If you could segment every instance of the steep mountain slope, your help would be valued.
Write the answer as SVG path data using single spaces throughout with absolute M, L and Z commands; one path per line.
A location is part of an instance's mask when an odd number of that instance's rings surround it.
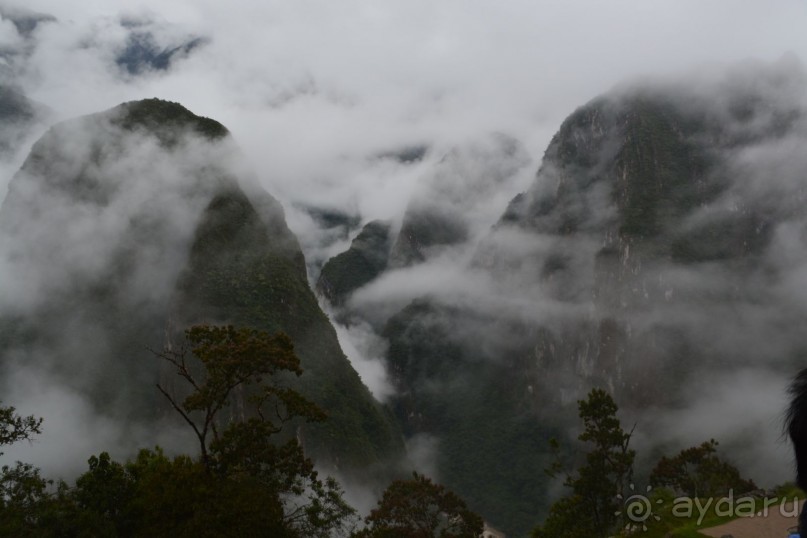
M 548 461 L 541 452 L 545 439 L 555 433 L 553 425 L 533 427 L 537 410 L 527 393 L 512 390 L 522 385 L 522 372 L 530 366 L 515 358 L 507 368 L 502 368 L 492 352 L 504 343 L 497 331 L 502 327 L 495 314 L 442 303 L 432 297 L 420 298 L 389 319 L 378 316 L 353 295 L 387 275 L 397 274 L 402 290 L 393 282 L 392 294 L 406 294 L 410 271 L 427 270 L 418 279 L 429 285 L 429 263 L 453 264 L 456 257 L 465 259 L 470 240 L 485 232 L 500 216 L 496 205 L 490 203 L 510 188 L 530 160 L 521 144 L 509 136 L 494 134 L 473 139 L 447 152 L 420 180 L 402 218 L 401 226 L 390 250 L 389 230 L 371 222 L 355 239 L 350 249 L 327 261 L 317 287 L 336 309 L 336 319 L 346 319 L 349 324 L 368 322 L 389 343 L 386 358 L 391 379 L 397 391 L 393 398 L 395 413 L 406 435 L 416 439 L 437 439 L 436 465 L 439 479 L 462 491 L 463 497 L 497 523 L 510 522 L 512 528 L 524 529 L 535 523 L 535 508 L 546 503 L 546 491 L 541 477 Z M 382 304 L 380 310 L 390 310 L 389 304 Z M 517 500 L 512 492 L 521 492 Z M 521 454 L 514 458 L 514 448 Z
M 576 336 L 582 350 L 570 364 L 581 379 L 598 379 L 636 405 L 661 404 L 653 379 L 663 379 L 672 389 L 681 385 L 673 380 L 689 371 L 688 364 L 749 365 L 761 359 L 779 362 L 795 350 L 762 350 L 759 343 L 776 335 L 772 318 L 760 319 L 754 335 L 737 332 L 760 303 L 776 303 L 776 285 L 780 276 L 776 249 L 783 230 L 803 226 L 805 213 L 800 201 L 804 187 L 800 181 L 804 161 L 788 151 L 790 144 L 804 140 L 803 103 L 797 96 L 805 81 L 801 71 L 784 78 L 784 65 L 738 73 L 704 96 L 680 88 L 640 87 L 595 100 L 571 115 L 551 142 L 534 187 L 511 204 L 499 227 L 502 234 L 518 231 L 546 238 L 535 268 L 544 293 L 556 300 L 593 306 L 595 315 L 584 323 L 590 328 L 588 341 Z M 493 271 L 504 271 L 513 260 L 501 251 L 486 260 Z M 768 152 L 778 151 L 792 169 L 778 168 Z M 675 389 L 663 397 L 675 401 Z M 747 338 L 747 348 L 736 344 Z
M 264 207 L 275 205 L 275 212 L 257 212 L 241 191 L 218 192 L 205 210 L 192 242 L 188 265 L 179 280 L 176 315 L 183 325 L 209 320 L 216 320 L 273 331 L 282 330 L 291 336 L 305 372 L 299 382 L 300 390 L 327 411 L 330 419 L 306 435 L 306 448 L 309 453 L 349 469 L 380 462 L 401 455 L 400 435 L 383 410 L 373 399 L 341 351 L 334 329 L 319 307 L 306 279 L 305 264 L 299 249 L 282 219 L 277 219 L 277 203 L 264 195 Z M 261 215 L 275 215 L 274 222 L 262 220 Z
M 391 244 L 391 232 L 389 223 L 378 221 L 371 221 L 364 226 L 359 234 L 353 240 L 348 250 L 332 258 L 323 266 L 317 284 L 317 290 L 321 293 L 334 305 L 341 305 L 352 292 L 370 282 L 382 273 L 388 267 Z
M 548 438 L 560 436 L 557 418 L 533 402 L 529 376 L 532 367 L 518 337 L 510 345 L 501 339 L 505 330 L 490 313 L 473 311 L 439 304 L 435 299 L 415 301 L 390 319 L 383 332 L 389 343 L 388 366 L 397 390 L 393 405 L 406 434 L 412 437 L 427 435 L 437 440 L 436 466 L 441 480 L 456 490 L 491 523 L 509 533 L 524 533 L 536 523 L 541 509 L 549 500 L 544 471 L 552 463 L 546 451 Z
M 806 72 L 787 59 L 776 65 L 749 64 L 691 83 L 643 83 L 618 88 L 573 112 L 553 137 L 531 189 L 514 199 L 496 226 L 478 246 L 470 266 L 456 261 L 455 280 L 464 285 L 434 290 L 387 320 L 382 333 L 389 343 L 387 363 L 398 392 L 392 403 L 407 435 L 429 434 L 436 437 L 438 475 L 498 527 L 519 536 L 539 520 L 546 506 L 548 485 L 541 471 L 547 464 L 547 440 L 552 434 L 573 444 L 577 400 L 593 385 L 612 391 L 625 412 L 641 422 L 649 449 L 698 441 L 699 424 L 713 424 L 708 437 L 720 430 L 722 445 L 740 465 L 754 470 L 776 435 L 767 421 L 714 404 L 714 394 L 737 396 L 747 376 L 788 376 L 807 344 L 799 328 L 807 317 L 807 302 L 800 291 L 807 266 L 805 191 L 806 160 L 800 152 L 807 140 Z
M 159 349 L 189 323 L 233 323 L 272 331 L 283 330 L 291 336 L 306 372 L 296 386 L 330 412 L 326 424 L 304 430 L 307 450 L 345 468 L 363 467 L 399 455 L 401 448 L 398 432 L 350 366 L 340 348 L 334 332 L 307 283 L 303 256 L 293 234 L 287 229 L 281 205 L 261 189 L 240 163 L 241 157 L 225 127 L 213 120 L 197 116 L 177 104 L 152 99 L 127 103 L 109 111 L 56 125 L 38 142 L 12 183 L 0 211 L 0 250 L 14 292 L 2 298 L 0 318 L 3 327 L 0 351 L 6 383 L 22 372 L 37 372 L 52 383 L 86 394 L 96 408 L 117 419 L 153 420 L 162 407 L 154 388 L 158 363 L 145 348 Z

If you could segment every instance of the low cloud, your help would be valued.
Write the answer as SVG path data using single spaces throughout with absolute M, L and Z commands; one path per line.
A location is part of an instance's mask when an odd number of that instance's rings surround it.
M 386 352 L 386 342 L 375 334 L 366 324 L 357 324 L 346 326 L 335 323 L 336 332 L 342 349 L 353 367 L 375 398 L 381 402 L 385 402 L 390 395 L 394 394 L 394 390 L 388 376 L 383 357 Z
M 1 2 L 0 73 L 33 99 L 52 109 L 57 120 L 106 109 L 125 101 L 155 96 L 181 102 L 196 113 L 215 118 L 229 127 L 243 152 L 238 158 L 257 171 L 257 181 L 284 203 L 290 226 L 300 237 L 308 259 L 318 263 L 347 246 L 350 237 L 330 237 L 298 204 L 341 209 L 365 222 L 378 218 L 401 220 L 411 200 L 436 196 L 448 184 L 448 204 L 459 206 L 472 223 L 468 242 L 448 248 L 419 266 L 392 271 L 356 294 L 352 304 L 383 320 L 416 298 L 428 295 L 453 306 L 472 306 L 493 316 L 541 323 L 546 320 L 593 316 L 594 255 L 603 238 L 584 233 L 573 240 L 501 228 L 487 235 L 512 196 L 528 187 L 542 154 L 565 117 L 590 99 L 625 80 L 643 76 L 670 81 L 709 100 L 727 88 L 760 90 L 755 84 L 772 84 L 761 91 L 779 111 L 781 102 L 803 108 L 801 86 L 790 59 L 776 67 L 786 79 L 742 77 L 760 67 L 749 64 L 725 77 L 725 66 L 753 57 L 769 63 L 791 49 L 794 58 L 807 58 L 807 41 L 803 38 L 804 3 L 786 0 L 757 4 L 728 1 L 667 0 L 649 5 L 630 1 L 557 3 L 514 3 L 398 1 L 387 4 L 302 2 L 125 1 L 121 2 L 30 0 L 24 7 L 54 17 L 22 33 L 7 15 L 21 3 Z M 709 372 L 716 385 L 693 394 L 691 407 L 658 416 L 667 429 L 689 439 L 714 427 L 733 443 L 750 415 L 760 435 L 772 435 L 764 417 L 776 418 L 779 395 L 806 311 L 803 221 L 798 217 L 778 223 L 758 273 L 736 276 L 706 262 L 691 270 L 662 264 L 649 270 L 660 298 L 629 321 L 636 330 L 664 321 L 679 324 L 721 353 L 740 357 L 741 370 Z M 46 250 L 51 247 L 63 270 L 51 260 L 12 285 L 21 272 L 6 258 L 0 257 L 3 311 L 19 311 L 38 305 L 67 272 L 99 269 L 114 246 L 115 230 L 144 203 L 172 223 L 178 236 L 166 239 L 164 251 L 141 253 L 158 265 L 190 227 L 188 215 L 177 215 L 173 189 L 162 198 L 150 201 L 129 167 L 151 157 L 144 144 L 102 170 L 121 179 L 122 201 L 108 212 L 51 213 L 49 219 L 71 221 L 81 248 L 67 253 L 48 230 L 25 230 Z M 734 200 L 756 199 L 762 208 L 790 207 L 796 212 L 801 201 L 803 128 L 781 139 L 727 150 L 734 164 L 726 171 L 736 188 L 682 225 L 695 229 L 735 207 Z M 4 399 L 22 412 L 46 414 L 46 430 L 93 439 L 92 446 L 115 445 L 121 434 L 103 415 L 90 416 L 81 393 L 46 380 L 36 386 L 35 370 L 16 372 L 19 388 Z M 453 182 L 429 176 L 452 151 L 491 131 L 505 133 L 524 144 L 523 167 L 501 182 Z M 390 396 L 389 380 L 379 367 L 380 347 L 374 336 L 362 326 L 338 329 L 345 350 L 376 397 Z M 138 31 L 152 57 L 180 47 L 168 62 L 131 70 L 117 62 Z M 774 462 L 770 469 L 780 469 L 781 449 L 765 441 L 740 454 L 743 463 Z M 605 192 L 578 201 L 592 209 L 589 232 L 614 217 Z M 758 407 L 751 409 L 737 395 L 755 392 L 748 370 L 755 359 L 766 362 Z M 421 144 L 430 148 L 421 161 L 406 164 L 378 155 Z M 167 183 L 194 168 L 195 159 L 179 166 L 160 159 L 152 165 Z M 145 269 L 128 284 L 160 298 L 159 276 Z M 703 305 L 702 296 L 749 290 L 758 290 L 727 306 Z M 0 164 L 0 197 L 28 150 Z M 550 254 L 577 271 L 569 277 L 542 273 L 543 263 Z M 736 124 L 749 137 L 779 120 L 763 113 L 752 126 Z M 536 188 L 550 191 L 557 186 L 549 169 Z M 723 120 L 733 112 L 726 101 L 709 112 Z M 37 200 L 57 202 L 55 193 L 35 192 Z M 87 456 L 89 445 L 72 448 L 78 461 Z M 485 270 L 498 265 L 507 277 L 492 277 Z M 197 36 L 205 39 L 204 46 L 182 48 Z M 86 140 L 77 136 L 74 149 L 84 152 Z M 474 200 L 453 198 L 473 188 Z M 67 457 L 49 452 L 53 465 Z M 459 168 L 455 177 L 466 179 L 469 171 Z M 579 387 L 560 387 L 573 396 Z M 52 399 L 27 398 L 46 392 Z

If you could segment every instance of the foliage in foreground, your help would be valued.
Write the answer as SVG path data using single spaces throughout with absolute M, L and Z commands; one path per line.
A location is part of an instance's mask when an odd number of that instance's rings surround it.
M 413 538 L 428 538 L 434 536 L 445 538 L 477 538 L 483 533 L 483 519 L 469 510 L 464 501 L 455 494 L 424 476 L 413 472 L 413 478 L 407 481 L 396 480 L 385 490 L 378 506 L 366 519 L 368 528 L 356 534 L 356 538 L 382 538 L 386 537 Z
M 285 425 L 325 419 L 325 413 L 298 393 L 281 385 L 282 373 L 302 374 L 291 340 L 284 335 L 230 327 L 195 326 L 185 332 L 187 345 L 157 353 L 182 383 L 177 387 L 162 383 L 157 388 L 192 430 L 199 443 L 199 456 L 168 457 L 159 449 L 141 450 L 134 459 L 120 464 L 104 452 L 87 460 L 90 468 L 71 485 L 42 478 L 38 469 L 19 461 L 15 467 L 3 467 L 0 479 L 0 536 L 73 537 L 258 537 L 297 538 L 342 536 L 367 537 L 431 537 L 476 538 L 482 531 L 482 519 L 468 510 L 460 498 L 417 473 L 411 481 L 395 481 L 384 493 L 377 509 L 366 519 L 367 528 L 358 532 L 356 511 L 344 501 L 340 487 L 333 478 L 321 479 L 295 436 L 282 434 Z M 0 445 L 28 439 L 41 431 L 41 419 L 19 416 L 12 407 L 0 408 Z
M 616 497 L 623 492 L 632 477 L 635 452 L 629 446 L 631 434 L 623 430 L 616 415 L 617 407 L 610 395 L 602 389 L 592 389 L 587 400 L 578 402 L 579 413 L 584 428 L 578 439 L 592 447 L 585 457 L 585 463 L 573 474 L 566 475 L 565 485 L 571 489 L 571 494 L 552 505 L 545 523 L 533 531 L 533 538 L 570 537 L 592 538 L 610 536 L 620 523 L 621 501 Z M 550 471 L 555 474 L 561 471 L 559 464 Z M 553 448 L 559 448 L 556 441 Z
M 636 492 L 632 486 L 634 451 L 628 447 L 632 432 L 624 432 L 616 415 L 618 409 L 611 396 L 603 390 L 593 389 L 586 400 L 578 401 L 579 416 L 583 423 L 583 430 L 578 439 L 589 447 L 584 462 L 575 473 L 566 475 L 565 484 L 572 492 L 553 504 L 544 523 L 533 531 L 533 538 L 547 538 L 561 536 L 568 538 L 602 538 L 618 534 L 627 536 L 639 531 L 648 535 L 689 537 L 700 536 L 697 530 L 725 522 L 742 514 L 721 515 L 719 501 L 729 502 L 757 488 L 752 481 L 742 478 L 737 468 L 716 456 L 718 442 L 713 440 L 683 450 L 674 457 L 662 457 L 650 475 L 650 484 L 657 489 L 647 492 L 646 496 Z M 564 470 L 559 458 L 548 472 L 553 476 Z M 756 500 L 743 497 L 744 506 L 753 514 Z M 552 440 L 552 448 L 559 453 L 559 442 Z
M 668 487 L 677 493 L 691 497 L 716 497 L 731 491 L 735 494 L 741 494 L 758 489 L 753 481 L 742 478 L 737 468 L 719 458 L 716 454 L 718 442 L 713 439 L 698 446 L 682 450 L 676 457 L 662 457 L 650 475 L 650 484 L 655 487 Z

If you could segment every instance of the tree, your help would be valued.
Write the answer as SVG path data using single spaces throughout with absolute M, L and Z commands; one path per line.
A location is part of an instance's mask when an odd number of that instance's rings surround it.
M 662 457 L 650 475 L 650 483 L 655 487 L 668 487 L 678 494 L 694 497 L 715 497 L 725 495 L 732 491 L 736 494 L 740 494 L 757 489 L 753 481 L 742 478 L 738 469 L 731 464 L 722 460 L 716 455 L 718 442 L 713 439 L 700 445 L 684 449 L 672 458 Z
M 185 384 L 185 395 L 180 398 L 174 388 L 162 383 L 157 387 L 192 430 L 201 447 L 198 459 L 183 455 L 169 458 L 160 450 L 141 450 L 136 458 L 121 465 L 104 452 L 88 459 L 89 469 L 77 479 L 73 488 L 61 481 L 54 491 L 33 466 L 18 463 L 14 468 L 4 467 L 0 483 L 0 536 L 107 537 L 150 536 L 192 537 L 263 536 L 278 538 L 329 537 L 350 532 L 356 512 L 344 502 L 340 488 L 333 479 L 321 480 L 294 435 L 278 436 L 289 421 L 324 420 L 325 414 L 301 395 L 281 385 L 279 378 L 282 373 L 302 374 L 290 340 L 283 334 L 273 336 L 246 328 L 196 326 L 186 331 L 187 344 L 176 351 L 169 349 L 159 354 Z M 42 420 L 17 416 L 12 407 L 1 409 L 0 443 L 29 438 L 39 431 Z
M 47 488 L 53 483 L 41 476 L 39 470 L 30 464 L 19 462 L 14 466 L 3 466 L 0 478 L 0 536 L 22 536 L 29 535 L 38 525 L 45 504 L 49 498 Z
M 618 408 L 612 397 L 604 390 L 592 389 L 586 400 L 578 401 L 579 416 L 583 423 L 583 431 L 577 439 L 589 445 L 590 449 L 585 455 L 585 462 L 578 469 L 576 475 L 567 475 L 564 484 L 572 490 L 571 494 L 553 504 L 544 525 L 537 528 L 532 532 L 535 538 L 562 536 L 575 537 L 608 537 L 618 525 L 621 507 L 618 495 L 623 494 L 632 477 L 635 451 L 629 448 L 632 432 L 624 432 L 616 415 Z M 560 471 L 559 466 L 555 466 L 548 471 L 553 477 Z M 554 441 L 553 448 L 558 449 L 559 445 Z
M 584 498 L 575 494 L 561 498 L 551 505 L 548 515 L 543 525 L 533 530 L 532 538 L 553 538 L 557 537 L 570 538 L 586 538 L 602 536 L 601 532 L 596 528 L 594 519 L 586 516 L 588 510 Z
M 323 420 L 326 414 L 295 392 L 270 383 L 271 376 L 286 370 L 298 376 L 303 373 L 290 338 L 282 333 L 271 336 L 267 333 L 247 328 L 199 325 L 184 332 L 192 354 L 190 358 L 186 344 L 175 350 L 170 346 L 156 355 L 173 366 L 174 372 L 190 386 L 192 392 L 181 401 L 164 384 L 157 384 L 157 388 L 192 429 L 198 440 L 202 462 L 209 467 L 211 445 L 223 442 L 219 430 L 222 410 L 233 402 L 234 393 L 238 392 L 243 404 L 244 388 L 254 385 L 258 389 L 248 397 L 266 434 L 270 435 L 281 432 L 284 423 L 298 417 L 314 421 Z M 266 416 L 265 409 L 273 405 L 274 417 Z M 195 367 L 193 357 L 202 364 L 202 371 Z
M 284 432 L 285 438 L 279 437 L 285 425 L 291 422 L 325 420 L 325 413 L 297 392 L 281 385 L 279 378 L 284 372 L 300 376 L 302 371 L 290 339 L 282 333 L 274 335 L 248 328 L 200 325 L 192 327 L 185 332 L 188 345 L 165 350 L 157 355 L 169 364 L 190 391 L 182 400 L 164 384 L 157 384 L 158 389 L 193 431 L 199 444 L 201 465 L 205 472 L 216 477 L 229 487 L 236 483 L 255 490 L 255 494 L 267 498 L 267 506 L 279 506 L 278 518 L 288 533 L 309 537 L 328 536 L 335 530 L 349 527 L 355 511 L 343 501 L 338 484 L 332 479 L 320 480 L 311 460 L 305 457 L 297 438 Z M 225 417 L 224 408 L 232 409 L 234 403 L 238 409 Z
M 40 477 L 39 470 L 28 464 L 17 462 L 15 466 L 4 465 L 0 477 L 0 532 L 4 535 L 19 535 L 37 521 L 40 502 L 47 496 L 46 489 L 50 482 Z M 15 408 L 11 406 L 0 406 L 0 446 L 7 445 L 24 440 L 32 441 L 33 435 L 41 433 L 42 418 L 18 415 Z
M 0 446 L 7 445 L 23 440 L 31 440 L 35 434 L 41 434 L 41 426 L 43 419 L 32 416 L 28 416 L 24 417 L 17 414 L 15 408 L 11 406 L 0 406 Z
M 73 536 L 81 528 L 93 528 L 92 535 L 124 537 L 129 536 L 207 537 L 271 536 L 281 538 L 302 536 L 284 524 L 280 500 L 274 492 L 248 477 L 228 477 L 209 472 L 200 460 L 184 455 L 168 458 L 160 449 L 143 451 L 124 465 L 112 461 L 107 453 L 89 459 L 90 469 L 77 479 L 75 488 L 68 492 L 60 526 L 64 536 Z
M 431 538 L 437 536 L 444 538 L 477 538 L 483 531 L 483 521 L 481 517 L 469 510 L 462 499 L 441 485 L 433 483 L 430 479 L 417 473 L 413 473 L 413 478 L 407 481 L 395 480 L 384 492 L 377 508 L 366 518 L 367 528 L 354 536 L 361 538 Z

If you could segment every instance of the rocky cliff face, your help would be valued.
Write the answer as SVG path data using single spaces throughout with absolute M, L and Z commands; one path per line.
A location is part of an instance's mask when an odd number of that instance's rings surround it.
M 807 343 L 797 328 L 807 311 L 800 288 L 805 268 L 805 182 L 807 160 L 800 156 L 807 138 L 805 95 L 807 79 L 801 67 L 787 62 L 771 65 L 748 64 L 698 83 L 643 83 L 619 88 L 574 111 L 554 135 L 531 187 L 513 200 L 494 228 L 477 244 L 470 264 L 455 259 L 453 279 L 421 296 L 380 325 L 389 347 L 386 359 L 397 393 L 393 401 L 399 420 L 408 436 L 433 435 L 438 439 L 437 464 L 441 479 L 464 496 L 494 524 L 516 534 L 527 531 L 546 502 L 546 487 L 543 477 L 549 436 L 565 436 L 576 415 L 575 404 L 593 385 L 610 389 L 625 412 L 639 419 L 652 444 L 675 443 L 681 427 L 706 422 L 719 424 L 723 445 L 740 464 L 754 462 L 754 437 L 747 417 L 719 411 L 709 398 L 713 391 L 732 393 L 736 377 L 748 372 L 787 376 Z M 395 249 L 416 254 L 406 231 L 454 229 L 410 211 Z M 410 256 L 397 270 L 429 259 Z M 437 215 L 450 220 L 458 213 L 448 210 Z M 419 278 L 440 273 L 411 273 Z
M 671 388 L 690 364 L 754 361 L 734 347 L 714 346 L 714 338 L 735 339 L 739 317 L 722 318 L 718 312 L 729 305 L 739 312 L 768 293 L 762 283 L 776 281 L 774 253 L 780 230 L 802 225 L 805 213 L 798 200 L 803 199 L 799 159 L 791 160 L 792 170 L 777 170 L 766 151 L 803 140 L 803 105 L 795 88 L 804 84 L 803 76 L 783 77 L 780 66 L 733 76 L 705 93 L 670 87 L 640 87 L 600 98 L 573 113 L 551 142 L 533 188 L 512 202 L 495 233 L 518 231 L 546 239 L 532 275 L 552 299 L 589 308 L 576 330 L 577 351 L 569 363 L 579 378 L 605 384 L 636 405 L 660 404 L 653 380 L 667 379 Z M 500 271 L 524 258 L 521 252 L 514 261 L 505 255 L 489 261 L 491 270 Z M 716 317 L 701 327 L 686 315 L 708 314 Z
M 196 116 L 178 104 L 155 100 L 127 103 L 107 112 L 58 124 L 41 138 L 14 179 L 0 211 L 0 244 L 6 281 L 12 283 L 0 306 L 3 326 L 0 355 L 7 380 L 21 370 L 39 371 L 55 382 L 87 395 L 94 405 L 120 420 L 152 420 L 161 406 L 154 389 L 158 364 L 147 348 L 158 349 L 190 323 L 231 323 L 271 331 L 283 330 L 291 336 L 305 371 L 298 388 L 329 411 L 330 421 L 304 433 L 309 452 L 344 468 L 363 467 L 400 454 L 401 446 L 397 431 L 348 363 L 307 282 L 303 256 L 293 234 L 287 229 L 281 206 L 259 187 L 245 166 L 227 130 L 216 121 Z

